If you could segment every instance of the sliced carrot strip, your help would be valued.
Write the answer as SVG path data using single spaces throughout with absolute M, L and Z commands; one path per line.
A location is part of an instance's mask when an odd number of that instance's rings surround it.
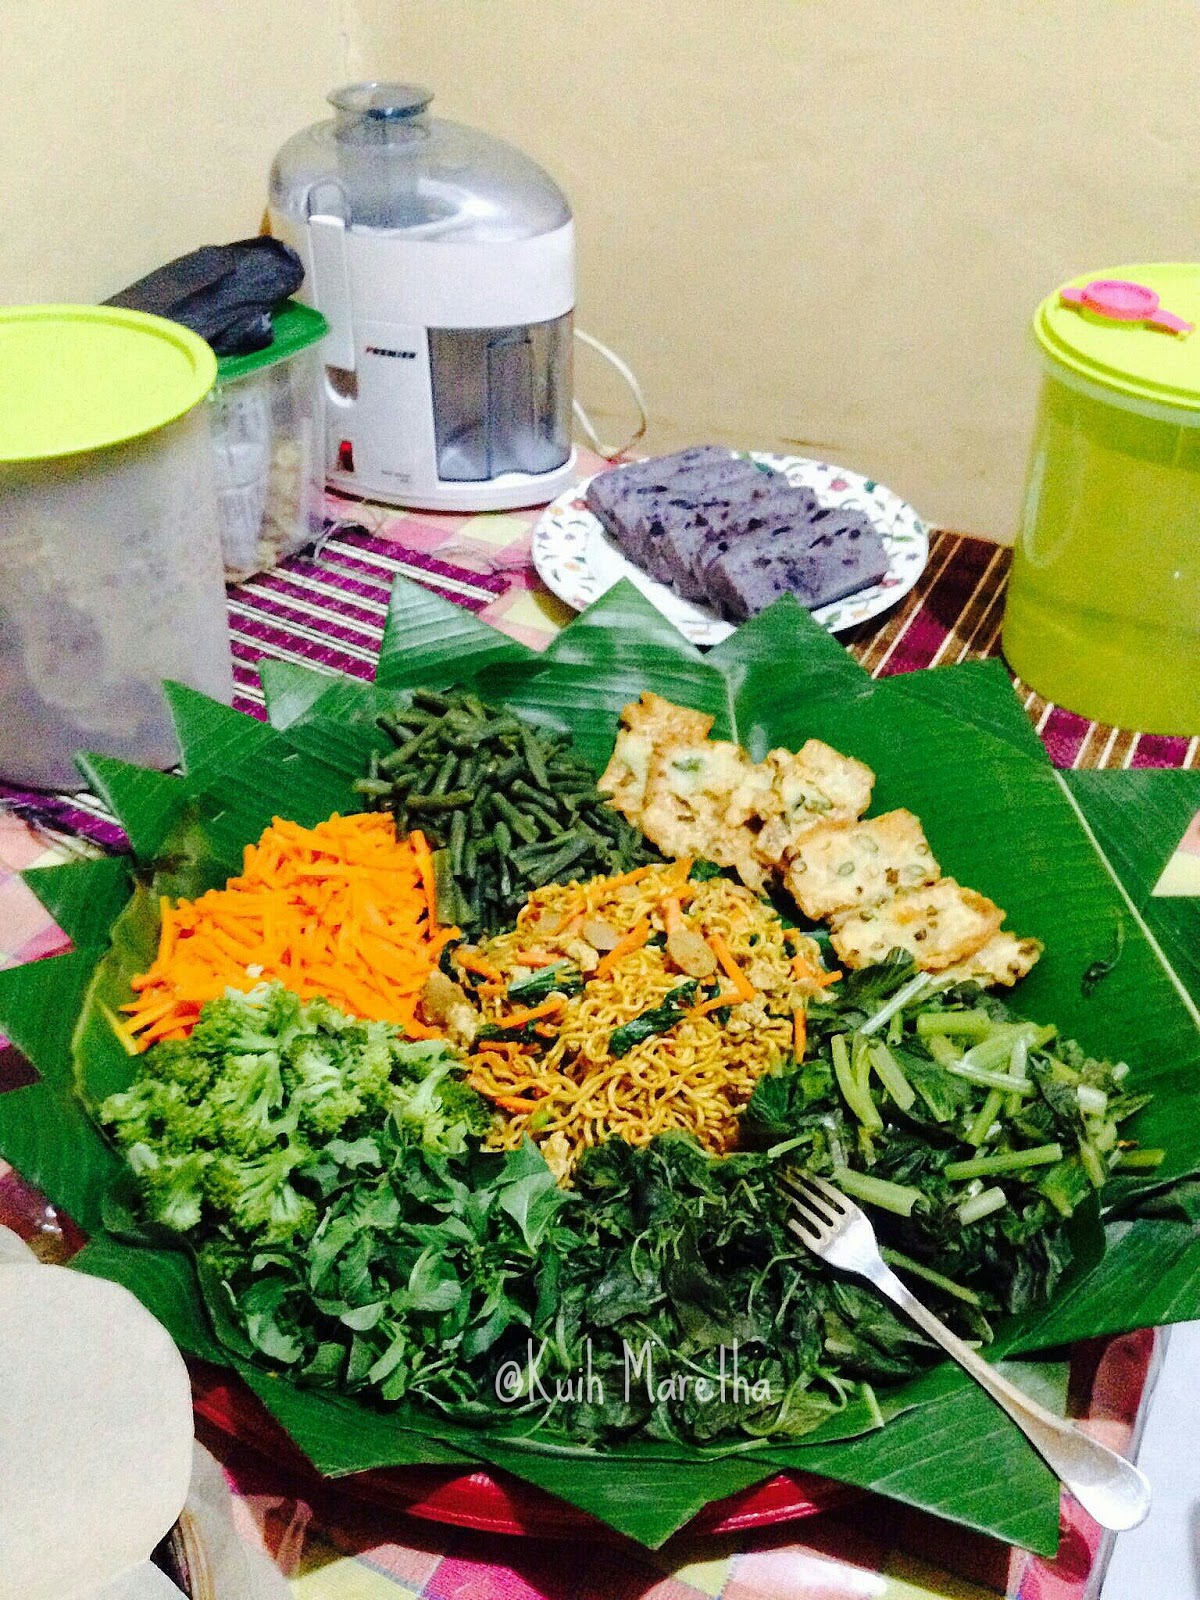
M 757 998 L 757 992 L 746 977 L 721 936 L 715 932 L 708 935 L 707 941 L 722 968 L 734 984 L 742 1001 L 751 1002 Z
M 596 978 L 604 977 L 625 957 L 643 946 L 650 935 L 650 923 L 648 918 L 642 918 L 618 943 L 614 948 L 603 956 L 598 963 L 595 972 Z

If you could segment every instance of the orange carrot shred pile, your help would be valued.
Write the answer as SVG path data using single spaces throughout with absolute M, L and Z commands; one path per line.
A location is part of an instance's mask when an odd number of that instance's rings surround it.
M 259 982 L 277 981 L 306 1000 L 321 996 L 357 1017 L 396 1022 L 413 1038 L 433 1036 L 414 1014 L 426 979 L 457 929 L 437 927 L 431 856 L 427 842 L 419 832 L 397 841 L 393 818 L 381 812 L 332 817 L 310 829 L 276 817 L 256 845 L 246 846 L 243 874 L 194 901 L 162 902 L 159 950 L 151 969 L 131 982 L 137 999 L 122 1008 L 131 1019 L 120 1026 L 123 1037 L 139 1052 L 160 1039 L 187 1037 L 204 1002 L 220 997 L 228 986 L 246 991 Z

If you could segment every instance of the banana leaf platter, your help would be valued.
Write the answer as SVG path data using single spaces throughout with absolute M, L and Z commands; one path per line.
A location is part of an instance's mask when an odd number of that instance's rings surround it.
M 485 1465 L 534 1484 L 649 1547 L 660 1544 L 707 1505 L 791 1469 L 862 1487 L 1045 1554 L 1056 1548 L 1059 1486 L 1020 1434 L 955 1367 L 939 1366 L 883 1396 L 884 1427 L 853 1408 L 805 1442 L 720 1453 L 641 1442 L 594 1454 L 544 1454 L 406 1404 L 389 1411 L 299 1386 L 236 1353 L 211 1320 L 188 1253 L 124 1240 L 118 1223 L 120 1163 L 87 1109 L 131 1079 L 131 1064 L 104 1017 L 156 947 L 158 895 L 200 892 L 240 869 L 242 849 L 278 814 L 308 824 L 360 806 L 351 784 L 382 739 L 374 719 L 413 690 L 465 684 L 537 723 L 566 730 L 598 771 L 611 753 L 620 708 L 646 689 L 716 715 L 715 736 L 738 739 L 754 756 L 816 736 L 876 769 L 875 810 L 904 805 L 918 814 L 945 869 L 1006 907 L 1010 926 L 1045 941 L 1045 956 L 1014 996 L 1017 1010 L 1132 1068 L 1131 1083 L 1154 1092 L 1133 1133 L 1169 1153 L 1158 1171 L 1116 1180 L 1104 1193 L 1109 1209 L 1081 1222 L 1072 1274 L 1044 1309 L 1000 1326 L 990 1354 L 1032 1391 L 1063 1394 L 1061 1348 L 1079 1340 L 1200 1316 L 1200 1231 L 1186 1207 L 1149 1216 L 1144 1197 L 1200 1173 L 1200 975 L 1195 938 L 1178 907 L 1148 898 L 1161 865 L 1163 829 L 1138 829 L 1151 810 L 1179 829 L 1200 805 L 1200 774 L 1062 774 L 1052 769 L 999 663 L 969 663 L 875 682 L 795 604 L 782 601 L 703 656 L 627 584 L 611 590 L 538 655 L 416 586 L 397 581 L 374 682 L 351 680 L 291 662 L 263 662 L 267 723 L 173 685 L 167 688 L 184 760 L 180 774 L 152 773 L 103 756 L 80 757 L 87 780 L 125 827 L 131 854 L 32 872 L 26 878 L 73 942 L 69 953 L 0 973 L 0 1026 L 36 1067 L 38 1080 L 0 1096 L 0 1153 L 89 1236 L 74 1265 L 125 1284 L 157 1314 L 189 1355 L 236 1371 L 321 1473 L 334 1477 L 384 1467 Z

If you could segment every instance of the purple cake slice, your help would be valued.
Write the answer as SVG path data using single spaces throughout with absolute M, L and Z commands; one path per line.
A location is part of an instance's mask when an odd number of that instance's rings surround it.
M 683 569 L 674 547 L 674 536 L 697 520 L 732 514 L 745 516 L 759 499 L 771 494 L 774 483 L 781 481 L 776 474 L 767 474 L 744 460 L 734 460 L 726 466 L 694 474 L 685 482 L 681 482 L 662 498 L 643 502 L 635 541 L 640 551 L 642 563 L 648 572 L 659 580 L 674 585 Z
M 636 560 L 637 527 L 643 510 L 667 497 L 682 484 L 690 484 L 695 475 L 730 467 L 736 459 L 728 449 L 715 446 L 698 446 L 667 456 L 610 468 L 596 475 L 588 485 L 585 496 L 587 505 L 622 550 Z
M 849 508 L 822 512 L 803 529 L 776 527 L 736 541 L 710 566 L 707 576 L 709 600 L 727 619 L 739 623 L 761 611 L 785 594 L 791 594 L 810 610 L 833 602 L 877 582 L 887 570 L 888 558 L 879 534 L 866 516 Z
M 708 575 L 711 567 L 737 543 L 751 536 L 771 534 L 773 538 L 790 538 L 798 542 L 806 542 L 809 536 L 809 525 L 819 513 L 818 501 L 810 489 L 784 483 L 759 501 L 741 510 L 741 515 L 720 519 L 713 518 L 707 527 L 696 526 L 680 544 L 681 565 L 680 592 L 697 599 L 708 597 Z

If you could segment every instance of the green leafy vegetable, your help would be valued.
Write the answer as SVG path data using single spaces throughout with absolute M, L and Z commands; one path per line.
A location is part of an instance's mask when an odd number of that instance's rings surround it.
M 649 1009 L 613 1030 L 609 1036 L 609 1053 L 615 1057 L 624 1056 L 638 1044 L 655 1035 L 668 1032 L 682 1020 L 687 1007 L 694 1003 L 698 987 L 696 981 L 688 981 L 673 988 L 658 1006 Z

